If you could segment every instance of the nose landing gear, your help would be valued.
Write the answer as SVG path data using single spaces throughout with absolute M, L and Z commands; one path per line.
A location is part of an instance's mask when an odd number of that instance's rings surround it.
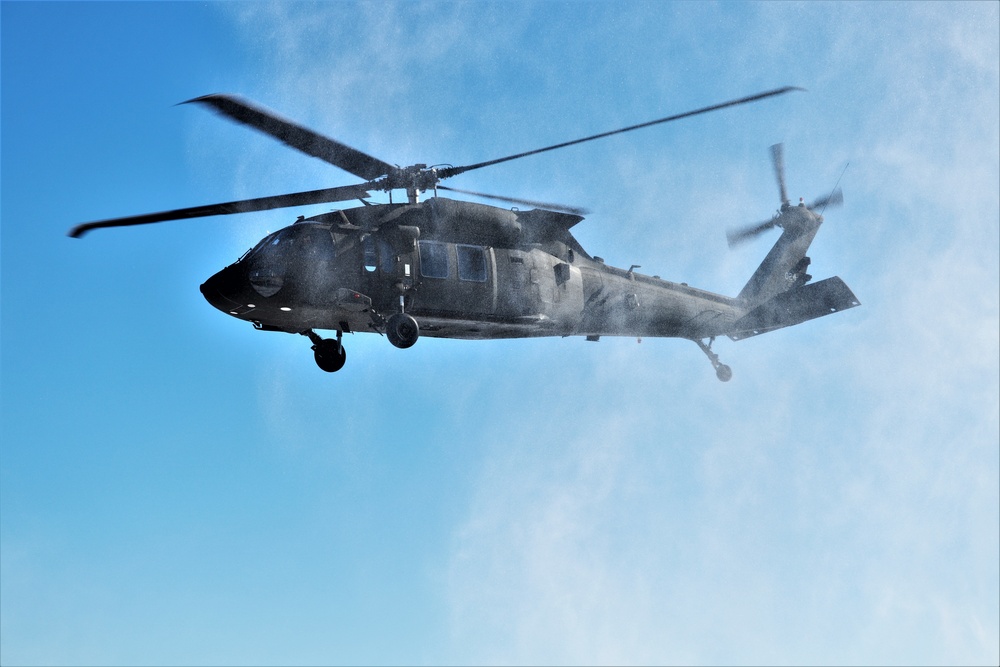
M 714 342 L 715 338 L 711 337 L 707 345 L 702 340 L 693 340 L 706 355 L 709 359 L 716 371 L 717 378 L 723 382 L 728 382 L 732 377 L 732 369 L 727 365 L 720 362 L 718 355 L 712 352 L 711 346 Z
M 315 361 L 321 370 L 331 373 L 338 371 L 343 367 L 346 361 L 346 351 L 342 344 L 342 330 L 337 330 L 337 339 L 324 339 L 311 330 L 302 333 L 312 341 Z

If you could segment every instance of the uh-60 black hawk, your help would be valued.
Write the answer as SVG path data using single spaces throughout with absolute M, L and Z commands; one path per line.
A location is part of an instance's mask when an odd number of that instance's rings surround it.
M 442 180 L 476 169 L 604 137 L 780 95 L 797 89 L 785 87 L 612 131 L 467 166 L 395 166 L 301 126 L 235 96 L 210 95 L 192 100 L 365 180 L 359 184 L 216 204 L 82 224 L 69 231 L 74 238 L 95 229 L 360 199 L 363 205 L 308 217 L 265 237 L 242 257 L 207 280 L 200 289 L 211 305 L 262 330 L 300 334 L 309 337 L 318 367 L 332 373 L 345 364 L 344 333 L 369 332 L 384 334 L 398 349 L 413 346 L 420 336 L 466 339 L 578 336 L 594 341 L 603 336 L 690 338 L 706 353 L 721 381 L 728 381 L 733 373 L 710 348 L 717 336 L 739 340 L 860 305 L 851 290 L 837 276 L 810 284 L 808 248 L 823 220 L 822 209 L 843 201 L 839 190 L 812 203 L 791 205 L 786 192 L 781 144 L 771 147 L 781 200 L 780 209 L 770 220 L 728 234 L 731 245 L 777 226 L 784 231 L 739 295 L 733 298 L 649 276 L 610 266 L 584 250 L 569 230 L 583 219 L 580 209 L 460 190 L 440 185 Z M 509 209 L 438 197 L 441 189 L 533 207 L 529 210 Z M 390 204 L 367 201 L 371 191 L 388 191 Z M 406 190 L 408 203 L 392 203 L 393 190 Z M 315 330 L 336 331 L 336 338 L 322 338 Z M 434 197 L 420 202 L 422 192 L 434 192 Z

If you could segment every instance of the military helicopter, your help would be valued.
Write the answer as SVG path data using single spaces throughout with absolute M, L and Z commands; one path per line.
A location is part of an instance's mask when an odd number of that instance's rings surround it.
M 823 220 L 823 208 L 843 202 L 839 190 L 810 204 L 791 205 L 786 192 L 782 145 L 772 146 L 772 160 L 779 187 L 780 208 L 771 219 L 728 234 L 731 246 L 777 226 L 784 231 L 738 296 L 730 297 L 635 272 L 639 265 L 617 269 L 585 251 L 569 230 L 584 218 L 582 209 L 446 187 L 440 181 L 469 171 L 605 137 L 782 95 L 800 88 L 785 87 L 579 139 L 466 166 L 395 166 L 302 126 L 240 97 L 215 93 L 190 100 L 364 179 L 364 183 L 91 222 L 74 227 L 68 235 L 79 238 L 90 230 L 359 199 L 362 205 L 310 216 L 265 237 L 239 259 L 206 280 L 200 291 L 212 306 L 261 330 L 300 334 L 310 339 L 316 363 L 323 371 L 336 372 L 345 365 L 344 333 L 382 333 L 397 349 L 413 347 L 420 336 L 461 339 L 488 339 L 578 335 L 594 342 L 605 336 L 686 338 L 699 345 L 723 382 L 731 380 L 732 372 L 711 349 L 717 336 L 740 340 L 860 305 L 852 292 L 838 276 L 809 284 L 807 250 Z M 502 201 L 515 206 L 504 208 L 437 196 L 442 190 Z M 389 204 L 368 202 L 372 190 L 388 192 Z M 392 203 L 394 190 L 406 190 L 407 202 Z M 322 338 L 316 330 L 336 331 L 336 338 Z M 435 195 L 420 201 L 426 191 Z

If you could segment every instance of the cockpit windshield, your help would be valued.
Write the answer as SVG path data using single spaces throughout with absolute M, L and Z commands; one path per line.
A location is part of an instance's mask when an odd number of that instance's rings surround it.
M 266 237 L 253 248 L 248 255 L 249 259 L 264 254 L 275 256 L 288 256 L 294 253 L 299 256 L 311 259 L 333 259 L 335 252 L 333 237 L 328 227 L 315 224 L 298 224 L 278 231 Z
M 265 237 L 243 260 L 249 265 L 248 273 L 250 284 L 256 292 L 265 297 L 274 296 L 286 286 L 317 284 L 320 277 L 329 274 L 336 254 L 334 238 L 329 227 L 312 223 L 293 225 Z

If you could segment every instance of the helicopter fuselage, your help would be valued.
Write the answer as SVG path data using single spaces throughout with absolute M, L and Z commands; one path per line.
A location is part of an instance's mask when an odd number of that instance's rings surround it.
M 608 265 L 584 251 L 567 230 L 580 216 L 534 211 L 522 213 L 488 206 L 437 198 L 421 204 L 364 207 L 315 216 L 269 235 L 237 262 L 210 278 L 202 287 L 203 294 L 217 308 L 260 329 L 298 333 L 317 328 L 345 332 L 383 331 L 387 317 L 403 311 L 417 319 L 421 336 L 466 339 L 515 338 L 545 336 L 614 336 L 708 338 L 726 333 L 743 311 L 735 299 Z

